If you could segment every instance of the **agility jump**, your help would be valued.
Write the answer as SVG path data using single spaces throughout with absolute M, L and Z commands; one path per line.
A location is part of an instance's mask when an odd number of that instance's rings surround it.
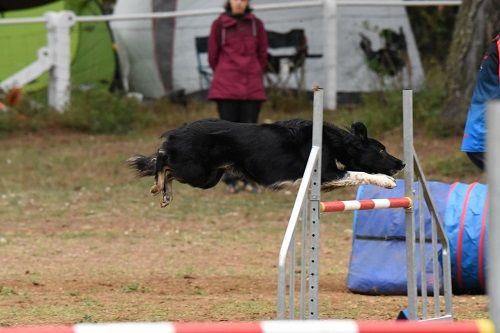
M 320 230 L 320 213 L 389 208 L 405 208 L 407 280 L 408 310 L 400 312 L 410 320 L 440 320 L 453 318 L 452 305 L 451 266 L 449 244 L 441 219 L 432 200 L 425 178 L 413 145 L 413 91 L 403 90 L 404 163 L 405 197 L 401 198 L 320 202 L 321 193 L 320 186 L 322 177 L 321 172 L 323 108 L 323 89 L 315 87 L 314 92 L 312 148 L 280 250 L 278 262 L 278 284 L 277 319 L 295 319 L 296 314 L 301 319 L 318 319 L 318 297 Z M 417 280 L 417 269 L 420 268 L 420 281 L 426 281 L 425 252 L 425 227 L 423 218 L 419 218 L 420 230 L 419 240 L 420 256 L 420 267 L 417 267 L 416 254 L 416 229 L 413 205 L 413 187 L 415 175 L 421 189 L 418 193 L 419 208 L 426 201 L 432 220 L 432 228 L 431 233 L 433 290 L 441 290 L 441 280 L 444 299 L 444 310 L 441 309 L 440 293 L 434 293 L 434 316 L 429 314 L 428 285 L 423 283 L 421 290 L 421 303 L 418 299 Z M 300 219 L 302 226 L 300 242 L 300 257 L 296 259 L 295 242 L 295 232 Z M 296 270 L 300 272 L 298 309 L 295 309 Z M 438 243 L 441 247 L 441 263 L 438 257 Z M 442 265 L 443 274 L 441 278 L 439 265 Z M 421 215 L 423 209 L 418 209 Z
M 402 198 L 374 199 L 368 200 L 354 200 L 344 201 L 322 202 L 320 204 L 320 212 L 340 212 L 344 211 L 367 210 L 375 209 L 398 208 L 412 208 L 412 199 L 408 197 L 404 197 Z

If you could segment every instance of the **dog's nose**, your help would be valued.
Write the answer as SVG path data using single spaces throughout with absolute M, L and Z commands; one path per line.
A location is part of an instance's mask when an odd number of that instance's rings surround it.
M 401 168 L 402 170 L 405 166 L 405 163 L 403 162 L 401 162 Z

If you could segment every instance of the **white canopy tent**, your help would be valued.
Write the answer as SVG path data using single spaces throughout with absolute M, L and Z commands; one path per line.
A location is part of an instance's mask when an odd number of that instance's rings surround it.
M 337 14 L 337 91 L 342 92 L 367 92 L 390 86 L 416 89 L 421 85 L 424 75 L 420 58 L 404 6 L 381 6 L 376 4 L 363 6 L 339 6 Z M 195 37 L 208 35 L 211 24 L 216 15 L 205 15 L 151 20 L 114 21 L 111 25 L 117 45 L 124 84 L 132 91 L 137 91 L 150 98 L 158 98 L 182 89 L 188 94 L 200 90 L 195 47 Z M 285 9 L 278 11 L 256 11 L 257 16 L 263 20 L 267 30 L 286 32 L 295 28 L 304 28 L 308 41 L 309 53 L 322 54 L 324 42 L 329 32 L 323 31 L 323 17 L 322 8 L 317 5 L 309 8 L 293 9 Z M 397 33 L 401 30 L 404 33 L 408 65 L 394 76 L 381 76 L 368 66 L 367 55 L 360 47 L 362 34 L 370 41 L 372 53 L 384 47 L 384 40 L 380 35 L 385 28 Z M 115 14 L 146 13 L 164 11 L 209 9 L 220 7 L 222 12 L 223 0 L 153 0 L 149 1 L 119 0 L 115 8 Z M 325 78 L 324 58 L 312 58 L 306 60 L 305 73 L 305 87 L 311 87 L 315 82 L 323 86 Z M 265 0 L 253 0 L 252 5 L 265 4 Z M 286 0 L 273 0 L 273 3 L 291 3 Z

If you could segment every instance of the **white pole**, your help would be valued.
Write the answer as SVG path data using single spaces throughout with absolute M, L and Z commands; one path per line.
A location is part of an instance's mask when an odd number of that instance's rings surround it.
M 97 22 L 101 21 L 132 20 L 155 19 L 178 17 L 212 15 L 220 13 L 221 8 L 210 8 L 201 10 L 191 10 L 164 12 L 148 13 L 143 13 L 120 15 L 79 16 L 77 18 L 77 22 Z M 406 6 L 410 7 L 417 6 L 460 6 L 463 0 L 418 0 L 414 1 L 402 0 L 337 0 L 337 6 Z M 306 1 L 299 1 L 288 3 L 276 3 L 253 5 L 254 9 L 260 11 L 275 10 L 295 8 L 307 8 L 317 6 L 323 6 L 323 0 L 308 0 Z M 37 24 L 46 22 L 46 18 L 41 17 L 35 18 L 20 18 L 4 19 L 0 20 L 0 25 L 25 24 Z
M 323 103 L 324 97 L 323 90 L 318 87 L 314 87 L 313 116 L 313 129 L 312 146 L 319 148 L 319 152 L 311 178 L 310 187 L 309 226 L 310 233 L 309 267 L 309 308 L 308 319 L 318 319 L 318 314 L 319 264 L 320 230 L 320 212 L 321 190 L 322 145 L 323 129 Z
M 500 328 L 500 287 L 499 283 L 500 279 L 500 184 L 500 151 L 498 144 L 500 141 L 500 100 L 488 103 L 487 109 L 487 122 L 488 126 L 487 135 L 487 155 L 486 162 L 487 180 L 489 188 L 488 237 L 488 257 L 487 288 L 489 299 L 489 310 L 490 316 L 494 323 L 495 327 Z
M 341 6 L 406 6 L 410 7 L 421 6 L 460 6 L 463 0 L 415 0 L 411 1 L 405 0 L 338 0 L 338 5 Z
M 405 188 L 405 196 L 413 199 L 414 167 L 413 123 L 413 90 L 403 90 L 403 108 L 404 160 L 406 165 L 404 170 Z M 407 274 L 407 289 L 409 320 L 417 320 L 417 279 L 415 267 L 415 230 L 414 209 L 411 207 L 405 210 L 406 240 Z
M 328 109 L 336 109 L 337 105 L 337 36 L 337 5 L 336 0 L 324 0 L 324 37 L 324 49 L 323 54 L 325 73 L 326 75 L 324 87 L 325 101 L 325 107 Z
M 49 72 L 49 105 L 58 111 L 62 113 L 69 102 L 70 96 L 70 65 L 71 61 L 70 42 L 70 28 L 75 24 L 75 16 L 73 12 L 69 11 L 63 11 L 59 12 L 48 12 L 45 16 L 47 21 L 48 41 L 48 47 L 52 56 L 52 67 Z

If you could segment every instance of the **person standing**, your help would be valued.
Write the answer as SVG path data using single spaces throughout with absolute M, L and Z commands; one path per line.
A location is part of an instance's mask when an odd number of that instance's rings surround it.
M 263 22 L 252 13 L 249 0 L 228 0 L 225 4 L 225 11 L 212 24 L 208 42 L 208 60 L 213 72 L 213 79 L 208 92 L 208 98 L 216 102 L 218 113 L 221 119 L 234 122 L 251 123 L 257 123 L 262 103 L 266 98 L 263 80 L 263 74 L 267 65 L 268 38 Z M 228 190 L 233 192 L 238 179 L 227 175 L 222 179 L 229 185 Z
M 216 102 L 220 118 L 228 121 L 252 123 L 257 122 L 261 104 L 266 98 L 263 82 L 263 75 L 267 62 L 267 52 L 268 44 L 267 35 L 263 22 L 253 14 L 248 0 L 228 0 L 225 5 L 225 11 L 212 23 L 208 44 L 208 60 L 213 72 L 213 79 L 208 94 L 208 98 Z
M 499 66 L 500 54 L 500 33 L 491 42 L 482 60 L 478 76 L 468 112 L 461 149 L 477 167 L 484 171 L 485 165 L 485 149 L 486 127 L 485 121 L 486 115 L 486 103 L 490 100 L 500 98 L 500 70 Z

